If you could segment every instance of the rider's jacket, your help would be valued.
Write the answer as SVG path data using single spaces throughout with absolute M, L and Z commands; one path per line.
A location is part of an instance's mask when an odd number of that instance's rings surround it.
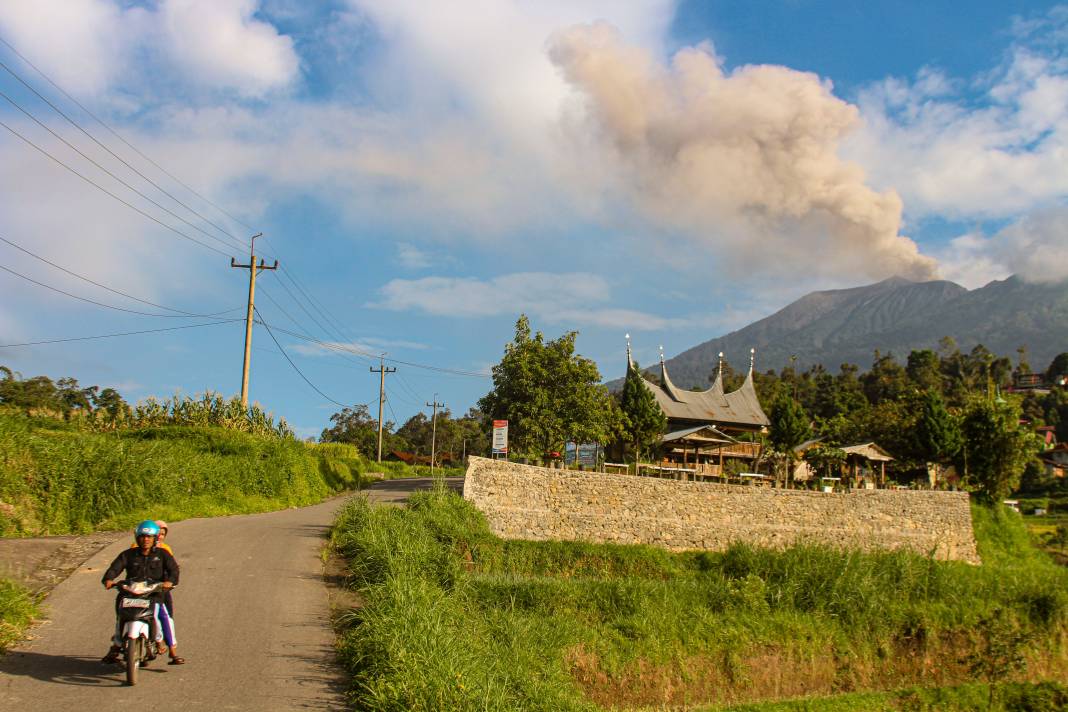
M 169 581 L 177 586 L 179 579 L 179 567 L 174 557 L 167 551 L 159 547 L 154 547 L 146 554 L 142 554 L 140 549 L 127 549 L 120 553 L 111 564 L 102 577 L 102 583 L 111 580 L 117 580 L 121 571 L 126 570 L 126 578 L 133 580 Z

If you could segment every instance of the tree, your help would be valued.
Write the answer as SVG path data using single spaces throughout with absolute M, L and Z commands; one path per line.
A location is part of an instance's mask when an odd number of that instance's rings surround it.
M 1045 375 L 1048 383 L 1054 383 L 1056 379 L 1062 376 L 1068 375 L 1068 351 L 1057 355 L 1050 364 Z
M 941 393 L 942 387 L 942 381 L 941 364 L 937 353 L 929 349 L 911 351 L 907 359 L 906 372 L 909 379 L 916 388 L 922 391 L 936 391 Z
M 1011 402 L 1002 404 L 985 397 L 976 397 L 969 403 L 963 415 L 961 430 L 963 437 L 961 452 L 961 461 L 967 482 L 973 485 L 989 500 L 999 502 L 1017 488 L 1023 471 L 1038 449 L 1037 438 L 1019 425 L 1019 407 Z
M 862 377 L 863 390 L 869 402 L 874 406 L 885 401 L 898 399 L 908 390 L 908 378 L 905 370 L 895 359 L 892 354 L 881 355 L 876 349 L 873 366 L 870 371 Z
M 622 426 L 626 443 L 632 448 L 635 461 L 640 461 L 643 452 L 655 444 L 666 429 L 667 419 L 651 391 L 642 382 L 643 378 L 636 364 L 629 367 L 620 398 L 620 406 L 622 413 Z
M 564 441 L 605 442 L 613 429 L 613 411 L 607 390 L 600 383 L 600 374 L 594 362 L 574 353 L 577 332 L 572 331 L 547 342 L 541 332 L 532 333 L 528 318 L 523 314 L 516 322 L 514 341 L 506 345 L 503 358 L 493 369 L 494 389 L 479 401 L 479 408 L 489 419 L 508 419 L 511 448 L 516 453 L 539 458 L 552 451 L 562 451 Z
M 942 398 L 935 390 L 928 390 L 923 396 L 921 413 L 915 429 L 916 451 L 928 462 L 945 463 L 953 459 L 958 453 L 962 445 L 960 425 L 957 419 L 948 411 Z
M 961 434 L 959 421 L 947 409 L 939 393 L 932 389 L 924 393 L 920 415 L 915 428 L 915 450 L 919 458 L 936 466 L 936 475 L 941 478 L 940 469 L 958 455 L 962 445 Z M 931 484 L 936 484 L 932 479 Z
M 788 480 L 797 460 L 795 448 L 811 436 L 811 429 L 809 419 L 800 404 L 792 398 L 782 397 L 774 403 L 769 417 L 770 423 L 769 441 L 778 451 L 784 455 L 788 463 Z
M 378 421 L 370 415 L 368 406 L 362 404 L 351 408 L 347 407 L 330 417 L 333 427 L 323 430 L 320 436 L 320 441 L 325 442 L 347 443 L 356 446 L 361 454 L 372 457 L 377 453 L 378 429 Z M 394 448 L 395 444 L 387 435 L 392 433 L 394 425 L 391 421 L 383 424 L 383 452 L 385 453 Z

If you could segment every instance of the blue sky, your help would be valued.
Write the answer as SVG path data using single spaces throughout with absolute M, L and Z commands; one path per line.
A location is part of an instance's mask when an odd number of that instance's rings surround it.
M 491 387 L 481 373 L 498 360 L 521 311 L 549 336 L 577 328 L 580 351 L 597 361 L 606 379 L 622 374 L 623 333 L 632 333 L 638 359 L 649 364 L 662 343 L 669 356 L 770 313 L 812 289 L 859 285 L 897 274 L 917 279 L 948 278 L 972 288 L 1013 273 L 1044 281 L 1068 277 L 1068 260 L 1058 259 L 1068 241 L 1068 8 L 1049 3 L 631 2 L 472 2 L 240 0 L 19 0 L 0 6 L 0 36 L 146 156 L 201 195 L 194 195 L 136 154 L 1 44 L 0 59 L 104 145 L 171 194 L 166 196 L 58 115 L 13 76 L 0 70 L 0 90 L 29 114 L 0 99 L 0 121 L 170 229 L 121 204 L 0 127 L 0 266 L 85 299 L 170 317 L 144 316 L 88 304 L 0 270 L 0 343 L 9 344 L 207 323 L 105 291 L 21 251 L 148 302 L 186 312 L 240 318 L 247 275 L 228 266 L 251 231 L 263 232 L 262 250 L 286 270 L 262 275 L 257 303 L 282 348 L 328 401 L 295 372 L 262 326 L 255 327 L 251 396 L 308 435 L 317 434 L 340 404 L 375 402 L 374 353 L 403 362 L 387 380 L 390 419 L 405 420 L 434 397 L 462 413 Z M 0 362 L 30 376 L 41 373 L 118 387 L 132 399 L 239 389 L 243 324 L 235 321 L 159 333 L 1 349 Z M 102 171 L 32 120 L 31 115 L 127 184 Z M 335 345 L 324 349 L 286 330 Z

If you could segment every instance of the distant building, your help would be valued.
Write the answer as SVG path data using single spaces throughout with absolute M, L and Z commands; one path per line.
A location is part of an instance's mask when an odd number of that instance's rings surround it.
M 1068 443 L 1059 443 L 1050 449 L 1040 452 L 1038 457 L 1042 462 L 1046 469 L 1047 475 L 1063 478 L 1068 474 Z

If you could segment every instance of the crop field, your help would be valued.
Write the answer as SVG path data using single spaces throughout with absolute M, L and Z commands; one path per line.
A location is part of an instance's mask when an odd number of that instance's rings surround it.
M 338 516 L 332 541 L 348 562 L 351 583 L 365 604 L 343 617 L 338 649 L 352 676 L 351 699 L 356 710 L 439 710 L 745 709 L 750 710 L 997 709 L 1015 695 L 1063 701 L 1063 687 L 1023 684 L 1067 679 L 1068 572 L 1033 547 L 1018 514 L 976 507 L 972 510 L 983 566 L 937 561 L 904 552 L 864 554 L 803 545 L 779 552 L 737 545 L 724 552 L 671 553 L 650 547 L 500 540 L 491 534 L 481 514 L 460 497 L 442 490 L 413 496 L 407 509 L 375 508 L 356 500 Z

